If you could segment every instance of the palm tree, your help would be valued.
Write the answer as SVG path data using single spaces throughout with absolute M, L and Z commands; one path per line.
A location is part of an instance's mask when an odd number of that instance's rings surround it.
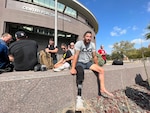
M 150 39 L 150 33 L 148 33 L 145 35 L 147 40 Z M 150 30 L 150 25 L 148 25 L 147 29 Z

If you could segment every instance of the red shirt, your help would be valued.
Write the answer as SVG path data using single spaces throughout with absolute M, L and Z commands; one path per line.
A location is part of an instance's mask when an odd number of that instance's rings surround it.
M 103 59 L 106 60 L 106 54 L 105 50 L 101 49 L 100 50 L 99 48 L 98 53 L 101 54 Z

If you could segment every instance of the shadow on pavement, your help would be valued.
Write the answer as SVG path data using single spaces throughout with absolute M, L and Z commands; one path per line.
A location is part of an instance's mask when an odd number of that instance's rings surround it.
M 150 87 L 148 83 L 148 80 L 144 81 L 141 75 L 142 74 L 136 74 L 135 81 L 135 83 L 148 89 L 149 91 L 150 89 Z
M 74 112 L 73 110 L 69 110 L 65 112 L 68 113 L 83 113 L 80 111 L 76 111 Z
M 73 110 L 70 110 L 66 111 L 66 113 L 74 113 L 74 111 Z
M 139 91 L 139 90 L 128 87 L 126 87 L 125 92 L 126 96 L 132 100 L 133 101 L 139 106 L 143 109 L 148 110 L 150 110 L 150 95 L 146 93 Z

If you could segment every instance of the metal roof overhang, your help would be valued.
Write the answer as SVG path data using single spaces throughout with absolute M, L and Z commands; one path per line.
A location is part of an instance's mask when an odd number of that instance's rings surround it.
M 94 28 L 95 33 L 99 32 L 98 31 L 98 23 L 94 15 L 84 6 L 79 2 L 76 0 L 58 0 L 58 2 L 63 3 L 63 4 L 68 6 L 74 9 L 78 12 L 79 12 L 86 17 L 90 24 L 92 24 L 92 25 Z

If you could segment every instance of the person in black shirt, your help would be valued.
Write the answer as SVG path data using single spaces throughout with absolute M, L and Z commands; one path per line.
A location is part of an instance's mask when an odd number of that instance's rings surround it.
M 61 48 L 63 51 L 64 52 L 61 59 L 54 65 L 54 67 L 53 71 L 57 72 L 65 69 L 69 69 L 71 65 L 71 60 L 73 60 L 73 56 L 70 50 L 68 49 L 66 44 L 62 43 L 61 46 Z
M 38 45 L 36 41 L 32 40 L 27 40 L 27 37 L 24 31 L 19 31 L 15 33 L 15 36 L 17 41 L 12 43 L 9 48 L 9 56 L 10 60 L 14 62 L 14 67 L 16 71 L 24 71 L 33 70 L 35 65 L 39 64 L 38 63 L 38 60 L 37 55 Z
M 58 52 L 58 47 L 56 46 L 54 46 L 54 40 L 55 39 L 51 38 L 49 40 L 49 45 L 47 45 L 47 47 L 45 49 L 46 52 L 50 53 L 52 58 L 53 58 L 53 64 L 56 64 L 57 62 L 57 57 L 56 53 Z

